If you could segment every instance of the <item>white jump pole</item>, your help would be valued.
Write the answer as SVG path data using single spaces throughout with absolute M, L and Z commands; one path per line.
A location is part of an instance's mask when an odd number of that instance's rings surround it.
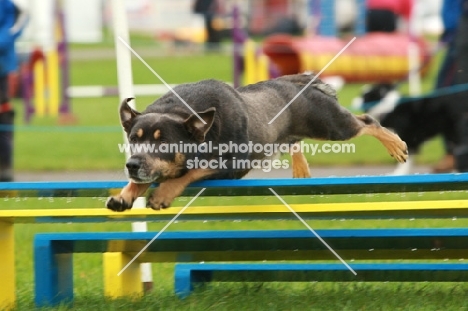
M 419 27 L 417 18 L 420 11 L 417 3 L 414 3 L 413 5 L 408 23 L 408 30 L 410 38 L 408 49 L 408 57 L 409 73 L 408 77 L 409 87 L 409 92 L 411 96 L 417 96 L 421 94 L 421 76 L 420 72 L 421 68 L 420 55 L 420 50 L 415 38 L 419 35 L 418 27 Z
M 131 52 L 121 41 L 119 38 L 130 44 L 126 10 L 124 0 L 112 0 L 112 14 L 117 67 L 119 96 L 121 101 L 129 97 L 134 97 L 131 57 Z M 153 285 L 151 263 L 141 263 L 142 280 L 145 291 L 147 291 L 151 289 Z M 135 231 L 142 232 L 147 231 L 147 222 L 136 222 L 132 224 L 132 230 Z M 146 205 L 145 198 L 140 197 L 133 203 L 133 208 L 145 208 Z M 128 104 L 133 108 L 135 108 L 135 101 L 132 101 Z M 125 143 L 128 143 L 125 133 L 123 134 Z M 130 154 L 126 153 L 126 159 L 130 158 Z
M 419 70 L 421 65 L 419 57 L 419 48 L 416 42 L 410 41 L 408 49 L 409 69 L 409 74 L 408 78 L 409 84 L 409 92 L 411 96 L 417 96 L 421 94 L 421 78 Z

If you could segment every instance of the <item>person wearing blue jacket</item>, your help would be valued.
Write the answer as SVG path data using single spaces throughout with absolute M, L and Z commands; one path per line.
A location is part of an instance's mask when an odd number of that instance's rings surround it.
M 458 23 L 454 41 L 455 49 L 455 60 L 456 68 L 454 76 L 454 84 L 468 86 L 468 0 L 461 0 L 461 7 L 460 11 L 461 15 Z M 458 126 L 458 136 L 461 137 L 461 144 L 454 149 L 455 167 L 460 172 L 468 172 L 468 115 L 466 113 L 460 116 L 460 120 Z M 467 98 L 461 98 L 460 100 L 464 105 L 468 105 Z
M 455 39 L 459 22 L 461 15 L 462 0 L 444 0 L 443 2 L 441 15 L 444 29 L 439 41 L 443 44 L 447 46 L 446 54 L 439 71 L 436 82 L 435 88 L 440 88 L 450 86 L 454 84 L 454 80 L 456 68 L 455 61 Z
M 439 41 L 447 47 L 445 57 L 442 62 L 435 84 L 435 89 L 449 87 L 458 84 L 468 83 L 468 65 L 467 61 L 468 57 L 468 0 L 444 0 L 441 14 L 444 30 Z M 455 146 L 451 141 L 450 137 L 443 137 L 444 141 L 446 155 L 433 168 L 433 172 L 440 173 L 452 172 L 456 167 L 456 160 L 453 153 Z
M 468 84 L 468 0 L 461 0 L 461 15 L 459 19 L 458 25 L 455 38 L 456 61 L 457 69 L 455 76 L 455 84 Z
M 10 0 L 0 0 L 0 181 L 13 181 L 13 137 L 14 111 L 8 97 L 8 78 L 9 74 L 17 69 L 17 57 L 15 49 L 15 41 L 21 34 L 27 19 L 25 12 L 22 10 Z

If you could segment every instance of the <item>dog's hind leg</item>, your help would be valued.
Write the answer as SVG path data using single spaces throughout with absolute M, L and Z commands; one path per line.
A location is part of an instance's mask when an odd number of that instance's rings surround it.
M 306 178 L 311 177 L 311 176 L 307 160 L 304 155 L 300 149 L 300 144 L 297 143 L 292 146 L 290 154 L 291 154 L 292 166 L 292 172 L 293 178 Z
M 355 116 L 359 123 L 359 127 L 355 137 L 363 135 L 369 135 L 374 137 L 378 139 L 385 147 L 391 156 L 401 163 L 406 162 L 408 155 L 408 151 L 406 143 L 400 139 L 398 135 L 381 126 L 377 121 L 370 116 L 365 114 L 366 115 Z

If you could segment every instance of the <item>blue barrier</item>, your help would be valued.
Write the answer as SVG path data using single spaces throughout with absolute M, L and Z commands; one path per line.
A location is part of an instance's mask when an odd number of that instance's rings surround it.
M 320 241 L 309 230 L 248 230 L 246 231 L 206 231 L 164 232 L 145 251 L 138 259 L 134 266 L 141 262 L 187 262 L 288 260 L 311 261 L 336 259 Z M 73 275 L 72 254 L 77 253 L 103 253 L 107 252 L 131 254 L 137 253 L 155 236 L 156 232 L 99 232 L 94 233 L 52 233 L 36 234 L 34 244 L 35 279 L 36 283 L 35 292 L 37 306 L 53 305 L 73 300 L 73 279 L 68 276 Z M 462 228 L 444 229 L 371 229 L 317 230 L 317 234 L 329 243 L 345 260 L 410 259 L 458 259 L 467 257 L 468 229 Z M 360 280 L 359 271 L 357 279 L 344 265 L 293 265 L 273 266 L 230 264 L 224 265 L 182 265 L 176 274 L 176 291 L 181 295 L 187 295 L 200 272 L 204 277 L 214 271 L 221 271 L 230 275 L 225 280 L 235 279 L 235 271 L 248 273 L 264 271 L 265 275 L 255 280 L 261 281 L 270 278 L 275 281 L 279 272 L 315 271 L 319 270 L 328 271 L 337 268 L 337 273 L 328 277 L 332 279 L 340 271 L 346 270 L 349 275 L 336 280 Z M 377 281 L 387 276 L 391 279 L 405 281 L 403 277 L 399 278 L 391 277 L 396 270 L 407 269 L 405 265 L 396 264 L 392 266 L 356 266 L 370 270 L 386 270 Z M 412 277 L 406 280 L 424 280 L 424 270 L 442 270 L 439 265 L 427 264 L 413 267 L 417 273 L 407 274 Z M 115 286 L 113 277 L 123 268 L 123 263 L 113 267 L 113 272 L 104 283 L 110 287 Z M 456 278 L 451 274 L 443 277 L 438 274 L 433 280 L 466 280 L 467 271 Z M 466 266 L 442 266 L 457 271 L 467 270 Z M 138 288 L 126 288 L 128 292 L 139 292 Z M 312 273 L 307 278 L 316 279 L 321 277 Z M 288 276 L 291 280 L 295 278 L 296 273 Z M 277 267 L 278 271 L 270 275 Z
M 427 281 L 436 282 L 468 282 L 468 263 L 447 263 L 443 264 L 425 263 L 404 263 L 392 264 L 379 263 L 365 264 L 359 263 L 350 265 L 357 274 L 352 274 L 347 267 L 341 264 L 325 263 L 318 264 L 266 263 L 247 263 L 243 264 L 235 263 L 212 264 L 200 263 L 191 264 L 185 263 L 177 263 L 174 274 L 175 280 L 174 288 L 177 295 L 182 298 L 186 297 L 196 288 L 208 282 L 336 282 L 423 282 Z
M 191 184 L 183 195 L 191 195 L 198 192 L 199 188 L 207 188 L 202 196 L 232 196 L 273 195 L 269 188 L 281 195 L 354 194 L 401 192 L 447 191 L 468 189 L 468 174 L 443 174 L 437 175 L 387 176 L 338 177 L 305 179 L 227 180 L 204 181 Z M 369 230 L 365 232 L 366 237 L 360 237 L 357 231 L 346 231 L 347 237 L 332 237 L 330 232 L 320 232 L 333 242 L 353 249 L 342 248 L 339 253 L 347 258 L 374 259 L 468 258 L 464 246 L 468 243 L 464 229 L 445 229 L 449 231 L 419 231 L 418 235 L 426 232 L 429 236 L 410 237 L 413 231 L 397 231 L 402 235 L 398 237 L 380 236 Z M 50 223 L 128 221 L 166 221 L 174 217 L 180 208 L 175 207 L 161 211 L 135 209 L 121 213 L 114 213 L 104 208 L 58 209 L 0 209 L 0 235 L 5 238 L 0 240 L 0 259 L 6 271 L 13 271 L 3 276 L 4 290 L 0 292 L 0 308 L 3 301 L 9 304 L 15 302 L 14 245 L 14 223 Z M 468 200 L 438 200 L 432 201 L 325 203 L 291 204 L 305 218 L 323 218 L 360 217 L 372 219 L 403 216 L 439 218 L 468 217 Z M 277 241 L 288 241 L 294 245 L 300 242 L 307 245 L 303 251 L 292 251 L 288 249 L 272 252 L 262 248 L 269 239 L 264 236 L 259 241 L 250 236 L 252 249 L 234 252 L 227 250 L 215 252 L 211 258 L 203 251 L 190 253 L 193 240 L 190 240 L 191 232 L 186 233 L 176 245 L 185 245 L 185 250 L 164 251 L 165 257 L 158 259 L 151 255 L 157 251 L 149 251 L 140 258 L 147 261 L 195 261 L 206 259 L 214 261 L 263 260 L 268 253 L 268 260 L 334 259 L 328 250 L 323 249 L 307 230 L 308 237 L 288 237 L 289 231 L 279 232 L 283 239 L 276 235 Z M 0 197 L 96 197 L 105 197 L 126 185 L 127 181 L 109 181 L 87 182 L 26 182 L 0 183 Z M 193 206 L 181 215 L 180 220 L 232 219 L 294 219 L 293 215 L 278 201 L 279 203 L 259 206 L 246 204 L 239 206 Z M 125 249 L 116 248 L 117 242 L 126 239 L 117 235 L 111 236 L 107 242 L 86 240 L 84 235 L 72 237 L 86 242 L 74 241 L 75 245 L 95 245 L 101 243 L 109 248 L 95 250 L 115 254 L 120 261 L 124 262 Z M 48 260 L 64 260 L 60 267 L 71 266 L 71 254 L 80 250 L 72 249 Z M 64 301 L 70 298 L 70 285 L 64 285 L 66 289 L 59 300 Z M 68 279 L 67 273 L 63 271 L 64 280 L 55 282 L 57 289 Z M 380 249 L 372 245 L 394 245 L 395 249 Z M 149 237 L 135 236 L 128 233 L 134 240 L 147 241 Z M 58 294 L 52 285 L 48 286 L 50 293 Z M 161 238 L 156 245 L 160 246 L 167 242 Z M 48 303 L 54 301 L 49 295 L 45 295 Z M 235 241 L 239 238 L 235 236 L 231 242 L 240 247 Z M 70 242 L 54 242 L 50 243 L 62 245 Z M 402 245 L 414 243 L 420 246 L 407 245 L 403 250 Z M 114 296 L 127 296 L 126 291 Z M 124 244 L 135 245 L 129 239 Z M 218 243 L 218 248 L 230 244 Z M 322 249 L 310 249 L 310 244 Z M 54 248 L 46 248 L 51 251 L 60 254 Z M 60 233 L 60 237 L 64 238 L 66 234 Z M 445 232 L 446 236 L 436 236 Z M 130 252 L 138 252 L 135 247 Z
M 456 190 L 468 190 L 468 173 L 458 174 L 433 174 L 398 176 L 370 176 L 348 177 L 334 177 L 299 179 L 251 179 L 229 180 L 209 180 L 197 182 L 190 185 L 184 195 L 196 194 L 200 188 L 207 188 L 203 195 L 208 196 L 230 195 L 234 196 L 263 195 L 272 195 L 268 188 L 274 188 L 278 194 L 300 195 L 305 194 L 337 194 L 370 193 L 412 192 Z M 110 189 L 120 189 L 128 183 L 124 181 L 100 181 L 94 182 L 84 181 L 82 182 L 14 182 L 0 183 L 0 197 L 10 196 L 37 196 L 41 194 L 45 196 L 65 197 L 70 196 L 93 196 L 107 194 Z

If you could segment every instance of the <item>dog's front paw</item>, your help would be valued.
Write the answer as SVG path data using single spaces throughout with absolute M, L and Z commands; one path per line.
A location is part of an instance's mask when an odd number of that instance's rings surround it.
M 147 206 L 148 208 L 152 208 L 154 210 L 158 210 L 166 208 L 168 208 L 174 199 L 175 198 L 171 196 L 166 194 L 161 194 L 161 191 L 156 190 L 148 199 L 147 202 Z
M 122 212 L 128 209 L 132 209 L 133 202 L 128 202 L 121 196 L 112 196 L 114 197 L 109 197 L 106 202 L 106 207 L 111 210 L 114 211 L 118 212 Z
M 185 187 L 178 183 L 171 180 L 160 184 L 158 188 L 157 187 L 149 197 L 147 201 L 147 207 L 157 210 L 168 208 L 176 197 L 180 195 L 183 191 Z

